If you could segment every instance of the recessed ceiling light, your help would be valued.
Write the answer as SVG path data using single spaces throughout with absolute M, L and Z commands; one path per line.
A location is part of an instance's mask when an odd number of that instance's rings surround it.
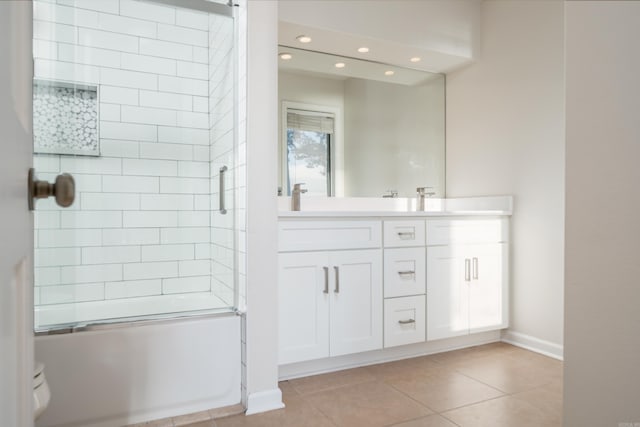
M 281 53 L 279 56 L 280 58 L 284 60 L 288 60 L 292 59 L 292 55 L 289 53 Z
M 394 75 L 395 73 L 395 72 L 391 70 L 386 70 L 384 74 L 388 76 Z
M 339 63 L 335 63 L 335 67 L 338 68 L 344 68 L 346 64 L 341 62 L 337 62 Z
M 369 48 L 367 47 L 361 47 L 356 50 L 361 53 L 365 53 L 369 52 Z
M 312 41 L 311 37 L 304 35 L 300 35 L 296 37 L 297 40 L 302 43 L 309 43 Z
M 414 63 L 418 62 L 422 59 L 419 57 L 413 57 L 409 59 L 411 60 L 410 61 Z

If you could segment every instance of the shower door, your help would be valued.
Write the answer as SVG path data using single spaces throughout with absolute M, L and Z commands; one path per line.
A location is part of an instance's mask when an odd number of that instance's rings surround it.
M 36 202 L 34 239 L 35 253 L 35 329 L 41 331 L 63 328 L 76 328 L 97 323 L 231 311 L 238 307 L 239 256 L 237 249 L 244 224 L 242 209 L 235 209 L 244 184 L 244 163 L 238 151 L 238 62 L 234 7 L 204 0 L 189 1 L 187 10 L 178 1 L 96 0 L 35 0 L 33 30 L 34 78 L 34 166 L 38 179 L 52 182 L 62 173 L 71 173 L 75 180 L 75 201 L 69 208 L 61 209 L 52 198 Z

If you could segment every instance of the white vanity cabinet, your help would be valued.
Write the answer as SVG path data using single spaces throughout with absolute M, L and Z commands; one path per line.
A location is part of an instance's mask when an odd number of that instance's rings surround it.
M 508 223 L 504 218 L 475 220 L 427 220 L 427 341 L 464 335 L 477 332 L 506 328 L 508 323 Z
M 378 349 L 382 348 L 383 332 L 382 291 L 382 255 L 380 221 L 282 221 L 280 225 L 279 286 L 279 365 Z M 315 242 L 308 236 L 319 236 Z M 347 250 L 350 244 L 353 248 Z
M 385 348 L 425 341 L 425 299 L 426 283 L 425 226 L 425 219 L 415 219 L 383 220 L 384 250 L 384 342 Z

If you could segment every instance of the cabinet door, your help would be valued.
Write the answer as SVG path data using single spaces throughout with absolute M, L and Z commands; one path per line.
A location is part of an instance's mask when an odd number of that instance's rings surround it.
M 504 328 L 507 327 L 507 308 L 506 299 L 508 298 L 507 289 L 508 280 L 507 275 L 507 244 L 488 244 L 472 246 L 472 279 L 469 284 L 469 328 L 471 333 Z
M 427 247 L 427 341 L 469 334 L 469 318 L 468 277 L 470 277 L 470 262 L 464 247 L 438 246 L 438 247 Z
M 332 286 L 330 290 L 331 299 L 330 308 L 330 355 L 334 356 L 377 349 L 381 349 L 383 340 L 382 265 L 382 250 L 337 251 L 329 253 L 332 269 Z
M 284 364 L 320 358 L 329 357 L 329 293 L 324 293 L 325 287 L 325 273 L 329 275 L 329 260 L 326 252 L 310 252 L 308 253 L 288 253 L 279 255 L 279 297 L 278 301 L 279 319 L 279 364 Z M 326 277 L 327 285 L 330 277 Z

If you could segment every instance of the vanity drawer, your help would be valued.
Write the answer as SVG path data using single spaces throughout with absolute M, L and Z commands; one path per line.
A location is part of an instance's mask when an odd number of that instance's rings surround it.
M 508 220 L 501 218 L 495 219 L 495 218 L 490 219 L 429 220 L 426 221 L 426 240 L 428 246 L 459 244 L 500 243 L 508 241 Z
M 425 244 L 425 220 L 390 220 L 388 221 L 384 221 L 384 247 L 398 247 L 421 246 Z
M 424 295 L 417 296 L 387 299 L 384 300 L 384 348 L 414 343 L 424 342 L 426 337 L 425 330 L 425 326 L 426 300 Z
M 426 290 L 426 250 L 423 246 L 418 248 L 396 248 L 384 250 L 384 298 L 424 294 Z
M 381 227 L 381 221 L 361 221 L 351 220 L 347 221 L 341 220 L 319 221 L 315 220 L 305 221 L 301 220 L 287 221 L 280 220 L 278 224 L 278 243 L 280 252 L 312 250 L 355 249 L 380 248 L 382 244 Z

